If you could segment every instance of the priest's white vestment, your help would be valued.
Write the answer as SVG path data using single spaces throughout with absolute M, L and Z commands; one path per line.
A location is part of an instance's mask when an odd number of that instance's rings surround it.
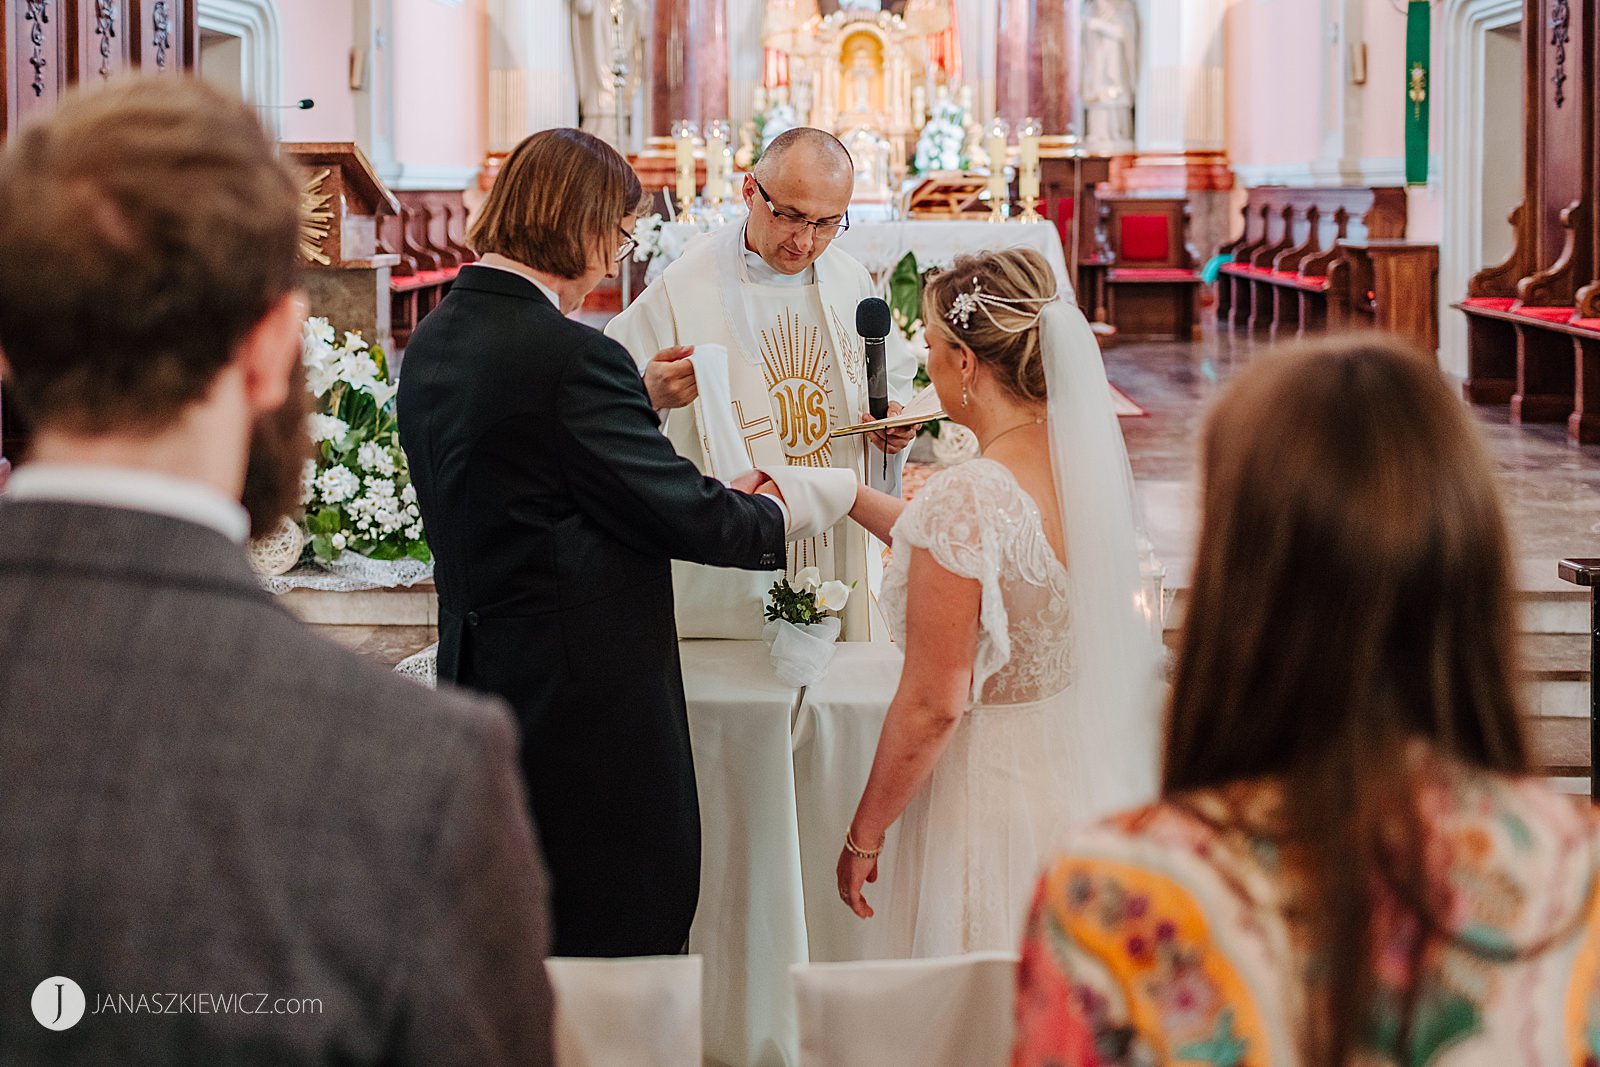
M 829 440 L 829 430 L 858 422 L 870 406 L 862 340 L 854 331 L 856 304 L 875 293 L 869 273 L 847 253 L 830 246 L 802 275 L 780 276 L 745 247 L 743 226 L 731 225 L 690 242 L 681 257 L 605 328 L 607 334 L 626 346 L 642 370 L 660 350 L 677 345 L 720 344 L 727 348 L 733 424 L 738 427 L 753 468 L 787 465 L 848 468 L 876 488 L 898 494 L 904 453 L 889 458 L 886 475 L 883 453 L 860 436 Z M 673 566 L 679 637 L 753 639 L 760 636 L 768 591 L 781 572 L 749 572 L 677 562 Z M 821 536 L 789 545 L 788 574 L 815 565 L 823 577 L 856 585 L 843 616 L 843 640 L 868 640 L 886 637 L 874 606 L 882 572 L 882 545 L 847 517 Z M 679 452 L 708 474 L 713 472 L 699 411 L 703 399 L 665 415 L 664 431 Z M 889 338 L 887 361 L 889 399 L 908 404 L 917 362 L 896 333 Z

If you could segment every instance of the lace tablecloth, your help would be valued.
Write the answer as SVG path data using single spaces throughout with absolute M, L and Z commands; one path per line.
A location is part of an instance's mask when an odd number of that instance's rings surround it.
M 896 221 L 856 221 L 836 241 L 837 246 L 853 255 L 877 278 L 893 268 L 907 251 L 915 252 L 919 268 L 947 267 L 959 254 L 1021 246 L 1032 247 L 1044 255 L 1056 274 L 1059 291 L 1065 296 L 1073 293 L 1060 235 L 1053 222 L 991 224 L 983 221 L 919 220 Z M 651 262 L 646 279 L 653 280 L 682 252 L 684 245 L 701 231 L 691 224 L 667 223 L 661 227 L 660 252 Z
M 346 551 L 336 560 L 327 564 L 302 564 L 283 574 L 260 576 L 261 583 L 270 593 L 281 594 L 300 588 L 328 592 L 349 592 L 379 589 L 408 588 L 433 577 L 434 563 L 408 559 L 388 561 L 371 559 Z

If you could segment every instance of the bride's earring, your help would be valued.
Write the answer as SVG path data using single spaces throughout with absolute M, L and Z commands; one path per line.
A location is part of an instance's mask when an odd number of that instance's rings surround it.
M 963 382 L 963 389 L 961 401 L 961 406 L 964 410 L 967 407 L 969 402 L 967 385 Z

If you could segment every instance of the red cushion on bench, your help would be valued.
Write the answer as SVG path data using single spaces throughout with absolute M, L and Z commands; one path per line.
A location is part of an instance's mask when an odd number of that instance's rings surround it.
M 1170 237 L 1169 218 L 1165 215 L 1129 215 L 1121 217 L 1121 246 L 1118 251 L 1118 260 L 1124 262 L 1169 262 Z
M 393 292 L 410 292 L 424 287 L 428 284 L 420 275 L 408 275 L 406 276 L 395 276 L 391 277 L 390 287 Z
M 1575 318 L 1568 324 L 1576 327 L 1593 331 L 1600 331 L 1600 318 Z
M 1200 281 L 1198 273 L 1192 270 L 1179 268 L 1114 268 L 1108 272 L 1108 282 L 1196 282 Z
M 1510 310 L 1516 301 L 1514 297 L 1469 297 L 1461 302 L 1464 306 L 1477 307 L 1503 311 Z
M 1576 313 L 1573 307 L 1538 307 L 1522 306 L 1512 309 L 1514 314 L 1524 317 L 1552 323 L 1568 323 Z

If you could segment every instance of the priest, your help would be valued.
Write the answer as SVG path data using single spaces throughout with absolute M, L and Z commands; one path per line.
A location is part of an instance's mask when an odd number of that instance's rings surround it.
M 795 128 L 774 139 L 743 184 L 748 220 L 697 240 L 605 330 L 633 354 L 669 438 L 680 453 L 711 474 L 707 417 L 686 347 L 719 343 L 729 351 L 727 396 L 717 389 L 754 467 L 787 465 L 848 468 L 873 487 L 896 493 L 911 428 L 830 439 L 832 429 L 870 420 L 863 341 L 855 334 L 856 306 L 874 290 L 866 269 L 832 242 L 846 227 L 855 171 L 845 146 L 821 129 Z M 767 592 L 778 573 L 752 573 L 675 562 L 674 579 L 679 637 L 755 638 L 760 635 Z M 846 518 L 829 531 L 789 546 L 788 575 L 813 566 L 824 581 L 838 579 L 855 587 L 843 614 L 843 639 L 870 640 L 887 637 L 873 607 L 882 567 L 881 544 Z M 917 363 L 899 336 L 890 336 L 887 361 L 890 418 L 909 401 Z

